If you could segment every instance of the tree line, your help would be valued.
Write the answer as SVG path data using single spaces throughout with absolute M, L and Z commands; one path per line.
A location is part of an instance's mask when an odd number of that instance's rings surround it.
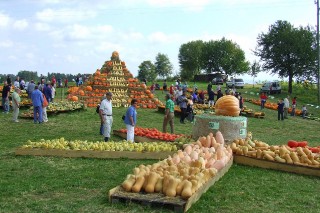
M 287 92 L 292 93 L 292 85 L 294 77 L 298 80 L 304 79 L 313 82 L 317 80 L 317 64 L 318 60 L 317 55 L 317 39 L 315 30 L 311 26 L 303 27 L 295 27 L 288 22 L 280 20 L 269 26 L 268 32 L 263 32 L 258 35 L 257 40 L 257 45 L 253 52 L 260 60 L 251 62 L 246 60 L 244 52 L 237 43 L 225 38 L 218 40 L 212 40 L 205 42 L 201 40 L 191 41 L 180 46 L 178 56 L 180 68 L 179 77 L 185 80 L 192 80 L 196 74 L 206 73 L 219 72 L 229 75 L 249 74 L 254 78 L 260 72 L 264 72 L 278 75 L 282 78 L 288 78 L 289 87 Z M 141 62 L 138 72 L 138 78 L 153 81 L 158 77 L 165 78 L 169 77 L 172 73 L 172 66 L 168 57 L 164 54 L 158 53 L 154 64 L 150 60 Z

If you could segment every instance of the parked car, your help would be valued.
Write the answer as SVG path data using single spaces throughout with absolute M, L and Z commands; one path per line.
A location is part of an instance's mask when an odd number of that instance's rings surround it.
M 276 93 L 280 94 L 281 92 L 281 86 L 279 82 L 277 81 L 272 81 L 268 82 L 265 82 L 262 86 L 260 90 L 262 92 L 264 92 L 268 94 L 276 94 Z
M 244 87 L 244 83 L 243 79 L 237 78 L 233 78 L 235 79 L 231 79 L 231 80 L 226 82 L 226 84 L 227 88 L 231 88 L 236 87 L 234 88 L 239 88 L 243 89 Z
M 222 78 L 217 78 L 219 77 L 215 78 L 212 80 L 212 84 L 215 85 L 223 85 L 224 82 Z

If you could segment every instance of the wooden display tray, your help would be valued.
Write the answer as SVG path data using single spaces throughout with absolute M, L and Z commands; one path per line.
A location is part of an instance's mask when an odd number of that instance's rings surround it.
M 135 135 L 134 137 L 134 141 L 137 142 L 164 142 L 166 141 L 156 139 L 149 138 Z M 113 130 L 113 134 L 121 137 L 122 138 L 126 139 L 127 138 L 127 134 L 125 133 L 123 133 L 118 130 Z M 174 142 L 172 141 L 167 141 L 169 143 Z
M 109 200 L 111 203 L 122 202 L 133 202 L 138 203 L 144 205 L 148 205 L 152 207 L 157 207 L 169 209 L 175 212 L 186 212 L 190 207 L 200 199 L 201 195 L 205 193 L 208 189 L 226 173 L 232 165 L 233 159 L 231 158 L 224 168 L 217 173 L 215 177 L 214 177 L 206 183 L 187 200 L 182 199 L 180 196 L 174 197 L 168 197 L 163 194 L 159 193 L 138 193 L 128 192 L 124 191 L 122 187 L 118 186 L 114 188 L 109 191 Z
M 59 157 L 78 158 L 94 158 L 115 159 L 119 158 L 138 159 L 152 159 L 161 160 L 166 158 L 170 155 L 172 155 L 176 152 L 144 152 L 122 151 L 105 151 L 83 150 L 70 150 L 48 149 L 44 149 L 22 148 L 18 148 L 14 151 L 16 155 L 21 155 L 44 156 L 55 156 Z
M 253 166 L 263 168 L 276 170 L 294 173 L 308 175 L 316 176 L 320 177 L 320 168 L 316 168 L 291 164 L 277 162 L 260 159 L 249 157 L 248 156 L 236 155 L 234 153 L 234 162 L 238 164 Z

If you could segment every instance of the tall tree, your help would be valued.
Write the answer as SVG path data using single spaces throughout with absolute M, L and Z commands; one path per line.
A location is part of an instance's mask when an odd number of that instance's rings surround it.
M 199 40 L 195 41 L 192 41 L 187 43 L 180 46 L 178 58 L 179 58 L 180 70 L 180 75 L 182 79 L 184 79 L 188 80 L 193 79 L 194 75 L 199 74 L 200 74 L 201 70 L 201 57 L 203 45 L 203 41 Z
M 254 53 L 264 62 L 262 66 L 264 70 L 270 70 L 271 73 L 277 74 L 281 77 L 288 77 L 289 83 L 288 93 L 292 94 L 292 83 L 294 77 L 313 75 L 316 70 L 317 55 L 316 46 L 316 39 L 313 32 L 311 31 L 310 27 L 302 27 L 296 28 L 288 22 L 281 20 L 270 26 L 268 32 L 259 34 L 257 39 L 258 43 Z
M 147 81 L 151 82 L 155 80 L 157 76 L 156 72 L 155 71 L 155 67 L 153 63 L 149 60 L 147 61 L 143 61 L 139 66 L 138 74 L 137 78 L 140 80 L 146 79 Z
M 155 72 L 161 77 L 165 78 L 171 75 L 172 73 L 173 66 L 170 61 L 167 55 L 159 53 L 158 53 L 155 60 Z
M 26 81 L 30 81 L 32 80 L 36 81 L 38 80 L 38 76 L 37 71 L 33 71 L 21 70 L 23 71 L 19 71 L 17 75 L 18 76 L 21 78 L 22 78 Z
M 256 61 L 254 61 L 251 66 L 251 68 L 248 73 L 249 75 L 253 77 L 253 88 L 254 86 L 254 80 L 257 76 L 257 75 L 261 70 L 261 65 Z
M 240 48 L 238 44 L 224 38 L 221 39 L 221 40 L 205 42 L 202 52 L 202 68 L 208 73 L 220 71 L 218 72 L 224 72 L 228 75 L 241 74 L 248 72 L 249 68 L 249 62 L 245 60 L 245 56 L 244 51 Z

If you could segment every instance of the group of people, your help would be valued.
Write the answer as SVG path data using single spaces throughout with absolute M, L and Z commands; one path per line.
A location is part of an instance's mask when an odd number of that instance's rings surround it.
M 278 120 L 281 120 L 288 119 L 290 104 L 290 100 L 289 102 L 290 97 L 288 96 L 283 99 L 283 98 L 280 99 L 277 104 L 278 104 L 277 110 L 278 112 Z M 291 105 L 291 109 L 290 116 L 294 116 L 296 115 L 297 101 L 297 97 L 293 97 Z M 268 97 L 265 93 L 261 93 L 260 96 L 260 106 L 261 110 L 263 110 L 265 106 L 266 100 L 267 102 Z M 302 111 L 302 115 L 303 119 L 305 119 L 307 114 L 307 110 L 306 105 L 303 105 L 301 109 Z
M 112 125 L 113 121 L 112 104 L 112 94 L 111 92 L 107 92 L 100 105 L 99 106 L 99 116 L 101 121 L 100 130 L 100 134 L 104 136 L 104 142 L 108 142 L 110 138 Z M 137 99 L 133 99 L 132 98 L 130 107 L 128 108 L 124 117 L 123 118 L 127 131 L 127 141 L 129 141 L 134 142 L 134 131 L 137 121 L 137 113 L 136 109 L 137 105 Z
M 41 78 L 40 82 L 36 85 L 32 79 L 27 86 L 23 88 L 27 93 L 32 102 L 34 113 L 34 123 L 42 123 L 48 121 L 46 110 L 50 102 L 53 102 L 55 95 L 55 81 L 52 82 L 48 81 L 45 84 L 45 79 Z M 20 84 L 15 82 L 19 82 L 20 77 L 17 77 L 13 85 L 14 87 L 14 91 L 11 95 L 12 102 L 13 116 L 13 122 L 19 122 L 18 118 L 21 99 L 20 97 L 22 88 Z M 10 99 L 11 81 L 9 77 L 6 82 L 5 80 L 2 95 L 2 99 L 3 113 L 9 114 L 10 109 L 10 104 L 9 97 Z M 22 79 L 20 82 L 21 83 Z

